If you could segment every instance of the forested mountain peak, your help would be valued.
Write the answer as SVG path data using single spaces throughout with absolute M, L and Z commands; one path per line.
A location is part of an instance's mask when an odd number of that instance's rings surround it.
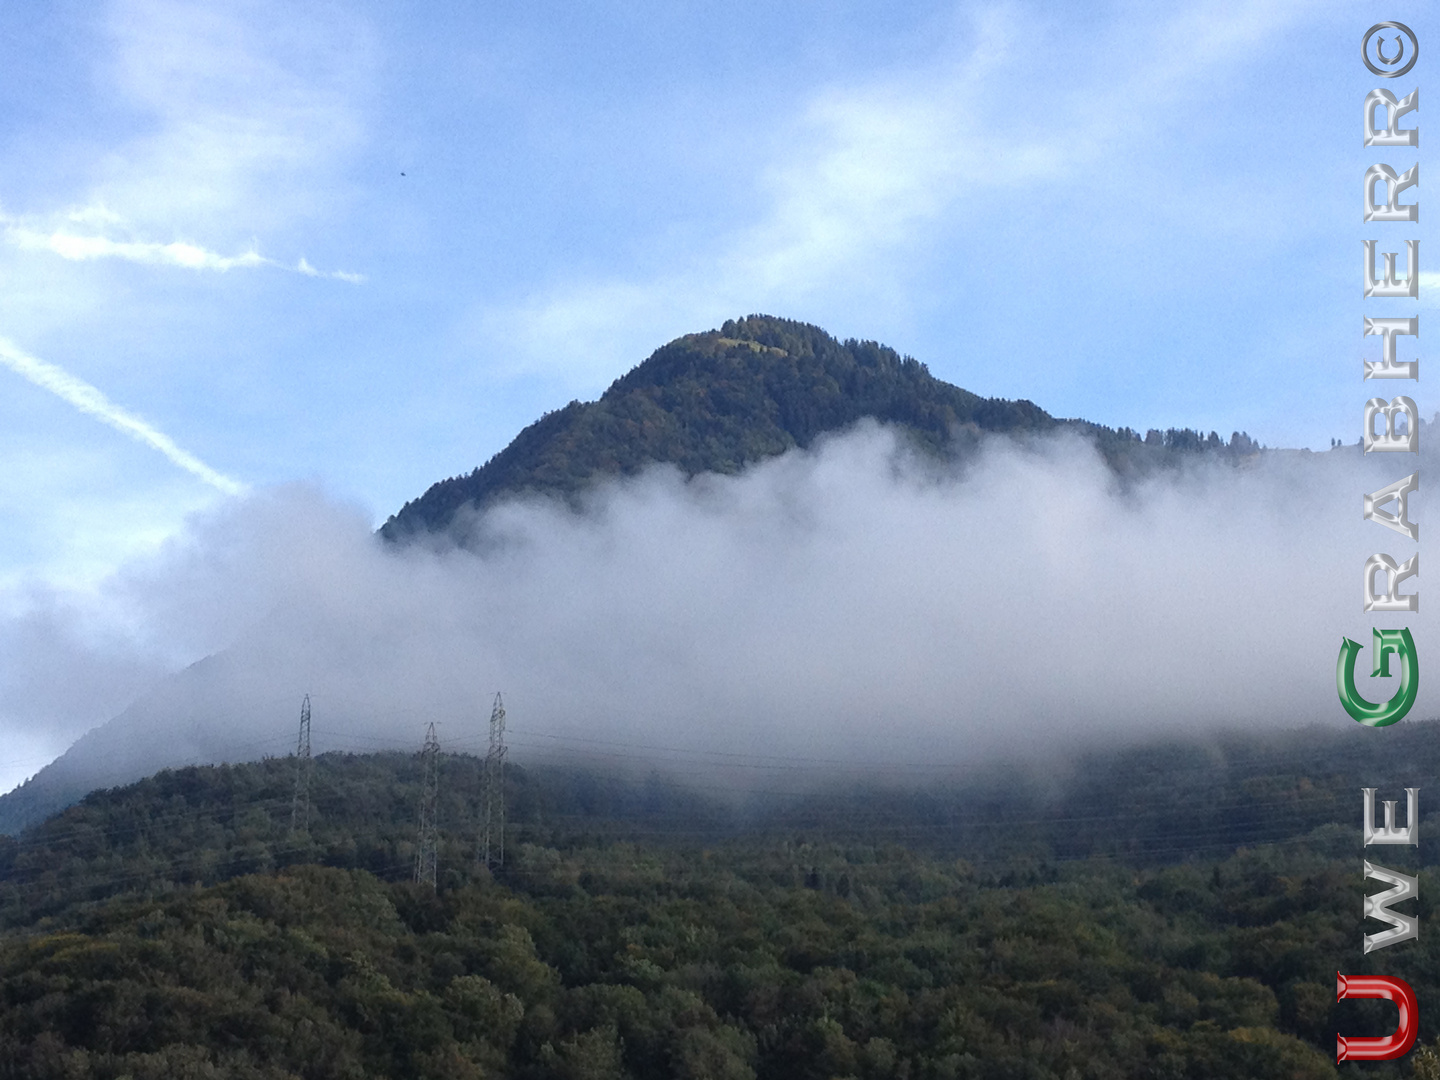
M 473 472 L 436 483 L 419 498 L 407 503 L 380 531 L 389 540 L 446 529 L 464 506 L 482 506 L 501 496 L 531 492 L 571 497 L 601 477 L 634 474 L 652 463 L 671 463 L 688 475 L 706 472 L 731 473 L 869 417 L 900 428 L 924 448 L 960 457 L 986 432 L 1025 433 L 1071 427 L 1093 438 L 1112 465 L 1124 473 L 1177 450 L 1230 448 L 1217 439 L 1159 437 L 1144 444 L 1137 432 L 1056 418 L 1028 400 L 986 399 L 932 376 L 924 364 L 873 341 L 837 340 L 818 326 L 757 314 L 725 323 L 717 330 L 683 336 L 662 347 L 612 384 L 596 402 L 573 402 L 528 426 L 503 450 Z M 1232 438 L 1231 447 L 1249 452 L 1254 444 Z

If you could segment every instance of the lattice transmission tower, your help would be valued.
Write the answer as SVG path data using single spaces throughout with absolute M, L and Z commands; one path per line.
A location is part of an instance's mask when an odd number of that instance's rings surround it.
M 429 885 L 432 889 L 436 887 L 438 858 L 438 783 L 440 748 L 432 721 L 428 726 L 425 742 L 421 752 L 423 777 L 419 811 L 419 823 L 415 875 L 415 882 Z
M 310 808 L 310 786 L 313 763 L 311 748 L 311 705 L 309 695 L 305 694 L 302 704 L 296 758 L 295 784 L 292 805 L 291 832 L 308 831 Z
M 490 721 L 489 748 L 484 762 L 482 776 L 482 826 L 480 840 L 480 860 L 487 867 L 502 866 L 504 857 L 505 807 L 504 792 L 504 761 L 506 753 L 504 742 L 505 720 L 506 715 L 501 694 L 496 693 Z

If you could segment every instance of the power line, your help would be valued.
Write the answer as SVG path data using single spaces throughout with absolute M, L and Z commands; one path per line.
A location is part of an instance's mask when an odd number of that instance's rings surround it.
M 415 868 L 415 882 L 436 888 L 438 856 L 438 772 L 440 749 L 434 725 L 432 721 L 428 726 L 424 745 L 421 752 L 423 775 L 419 812 L 418 841 Z
M 504 861 L 505 805 L 504 797 L 505 713 L 501 693 L 496 692 L 490 720 L 488 752 L 484 760 L 482 779 L 482 825 L 479 854 L 481 863 L 488 868 L 502 866 Z
M 311 750 L 311 711 L 310 696 L 305 694 L 302 704 L 296 758 L 295 785 L 290 828 L 292 833 L 303 831 L 308 832 L 310 808 L 310 786 L 313 769 L 313 760 Z

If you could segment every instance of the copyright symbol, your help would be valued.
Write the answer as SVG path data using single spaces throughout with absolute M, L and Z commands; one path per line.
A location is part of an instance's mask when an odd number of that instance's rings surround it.
M 1418 42 L 1413 31 L 1402 23 L 1386 21 L 1376 24 L 1367 30 L 1362 41 L 1362 58 L 1367 68 L 1376 75 L 1388 78 L 1400 77 L 1410 71 L 1418 58 Z M 1388 46 L 1383 33 L 1386 29 L 1396 31 L 1393 46 Z M 1380 66 L 1371 59 L 1371 39 L 1378 36 L 1373 52 Z M 1399 65 L 1404 60 L 1404 65 L 1394 70 L 1386 70 Z M 1391 56 L 1387 50 L 1392 47 L 1395 52 Z

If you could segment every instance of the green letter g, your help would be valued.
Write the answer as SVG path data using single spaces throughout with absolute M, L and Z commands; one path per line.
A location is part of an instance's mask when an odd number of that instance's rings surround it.
M 1337 687 L 1342 705 L 1352 718 L 1363 725 L 1377 727 L 1390 725 L 1403 718 L 1414 704 L 1418 687 L 1418 665 L 1414 643 L 1409 628 L 1383 630 L 1376 628 L 1373 632 L 1373 676 L 1389 676 L 1389 658 L 1391 653 L 1398 654 L 1401 664 L 1399 689 L 1391 699 L 1379 704 L 1371 703 L 1360 695 L 1355 685 L 1354 664 L 1362 646 L 1353 640 L 1343 638 L 1336 669 Z

